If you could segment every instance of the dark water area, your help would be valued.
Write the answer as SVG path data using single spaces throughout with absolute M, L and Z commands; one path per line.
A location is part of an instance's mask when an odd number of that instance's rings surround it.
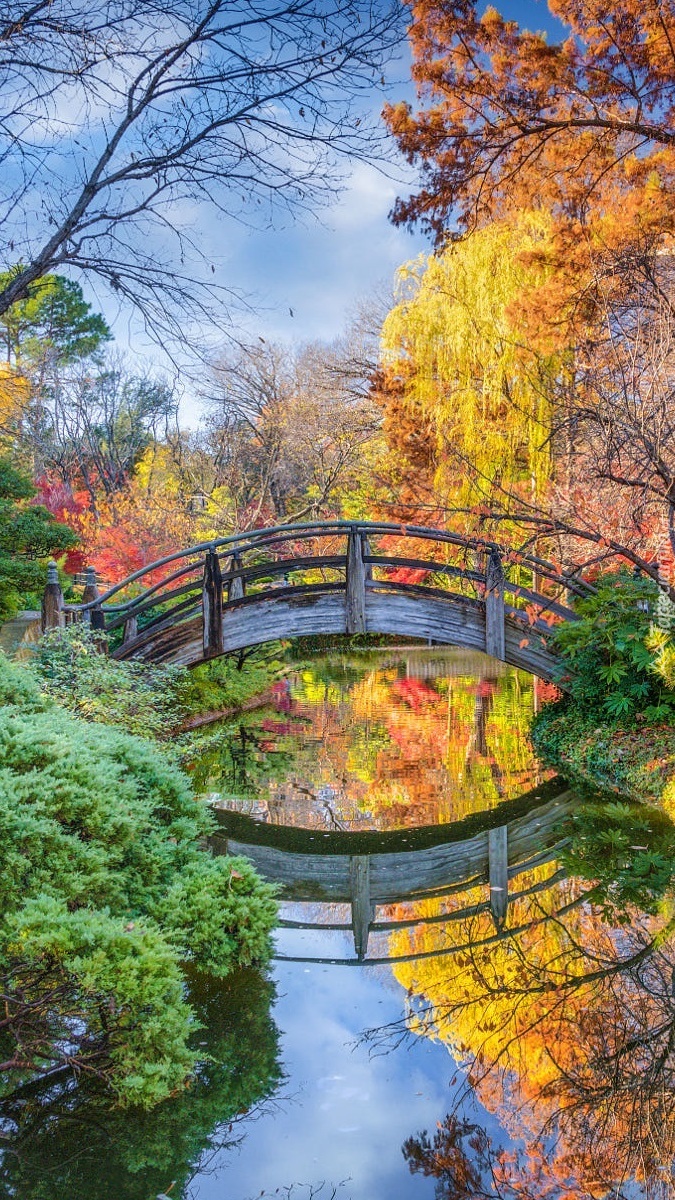
M 213 850 L 247 855 L 279 888 L 280 920 L 270 972 L 244 971 L 221 985 L 193 976 L 190 993 L 202 1021 L 203 1068 L 190 1091 L 147 1115 L 109 1110 L 85 1083 L 23 1097 L 1 1122 L 0 1195 L 25 1200 L 245 1200 L 276 1195 L 288 1200 L 597 1200 L 664 1200 L 675 1195 L 675 910 L 673 896 L 672 823 L 655 809 L 577 796 L 536 762 L 527 737 L 530 720 L 549 693 L 531 678 L 477 655 L 433 649 L 372 654 L 305 663 L 280 683 L 271 707 L 202 733 L 189 763 L 197 785 L 213 802 L 220 822 Z

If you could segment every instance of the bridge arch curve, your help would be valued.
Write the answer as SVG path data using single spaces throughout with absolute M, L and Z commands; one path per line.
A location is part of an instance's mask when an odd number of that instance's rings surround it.
M 504 662 L 550 681 L 557 677 L 559 664 L 550 645 L 552 626 L 576 617 L 568 602 L 570 593 L 583 594 L 592 589 L 574 576 L 564 576 L 545 560 L 517 553 L 498 544 L 442 530 L 382 523 L 333 521 L 282 526 L 200 544 L 157 561 L 100 595 L 91 572 L 82 605 L 63 605 L 54 575 L 47 584 L 42 621 L 46 627 L 81 619 L 112 634 L 114 657 L 189 666 L 273 640 L 320 635 L 382 634 L 483 651 Z

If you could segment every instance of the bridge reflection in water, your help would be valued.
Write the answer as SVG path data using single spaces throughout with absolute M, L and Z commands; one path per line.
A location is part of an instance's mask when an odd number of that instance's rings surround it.
M 307 906 L 306 919 L 283 917 L 279 923 L 284 928 L 353 931 L 355 959 L 321 959 L 278 955 L 290 961 L 380 965 L 460 952 L 468 947 L 459 945 L 409 955 L 368 957 L 370 933 L 383 934 L 427 924 L 440 925 L 491 912 L 495 930 L 482 945 L 505 937 L 510 903 L 552 888 L 566 873 L 555 865 L 566 842 L 564 826 L 577 801 L 560 780 L 555 780 L 495 809 L 449 824 L 382 832 L 319 831 L 264 823 L 222 807 L 213 808 L 220 828 L 211 839 L 215 852 L 249 857 L 263 877 L 278 885 L 280 900 Z M 484 889 L 485 899 L 430 916 L 412 914 L 391 919 L 377 909 L 430 899 L 456 898 L 475 889 Z M 313 920 L 318 902 L 324 913 L 327 906 L 348 905 L 352 916 L 348 922 Z M 520 888 L 521 877 L 550 863 L 552 872 Z

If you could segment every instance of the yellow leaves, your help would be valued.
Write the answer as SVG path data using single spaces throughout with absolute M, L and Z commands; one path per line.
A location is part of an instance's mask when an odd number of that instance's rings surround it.
M 403 381 L 407 407 L 431 419 L 436 435 L 440 468 L 437 484 L 443 494 L 449 490 L 458 501 L 475 501 L 466 470 L 457 473 L 456 462 L 471 462 L 487 479 L 497 475 L 505 485 L 524 480 L 540 493 L 549 476 L 549 460 L 544 430 L 548 412 L 546 376 L 560 370 L 559 360 L 543 359 L 527 349 L 512 317 L 522 292 L 539 288 L 550 272 L 545 255 L 552 224 L 547 214 L 524 212 L 513 223 L 497 222 L 481 229 L 438 255 L 406 263 L 399 272 L 399 301 L 386 318 L 381 336 L 385 369 Z M 449 477 L 450 460 L 455 463 L 455 476 Z
M 18 424 L 29 402 L 31 391 L 29 381 L 22 375 L 8 364 L 2 363 L 0 367 L 0 431 L 4 433 L 8 431 Z

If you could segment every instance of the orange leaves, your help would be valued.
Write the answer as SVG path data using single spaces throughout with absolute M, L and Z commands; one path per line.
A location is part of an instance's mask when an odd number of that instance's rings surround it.
M 491 7 L 479 19 L 477 6 L 469 3 L 439 5 L 433 0 L 417 0 L 410 34 L 414 76 L 423 105 L 417 113 L 402 105 L 385 109 L 385 117 L 406 156 L 423 161 L 426 176 L 424 192 L 396 205 L 395 220 L 404 223 L 419 220 L 441 240 L 446 232 L 451 212 L 459 207 L 466 225 L 473 224 L 477 212 L 485 219 L 528 205 L 535 194 L 547 206 L 569 214 L 607 211 L 606 197 L 616 200 L 641 175 L 645 181 L 650 170 L 669 182 L 674 170 L 672 144 L 673 6 L 629 0 L 619 8 L 609 8 L 599 0 L 551 0 L 550 8 L 569 31 L 566 39 L 554 45 L 504 19 Z

